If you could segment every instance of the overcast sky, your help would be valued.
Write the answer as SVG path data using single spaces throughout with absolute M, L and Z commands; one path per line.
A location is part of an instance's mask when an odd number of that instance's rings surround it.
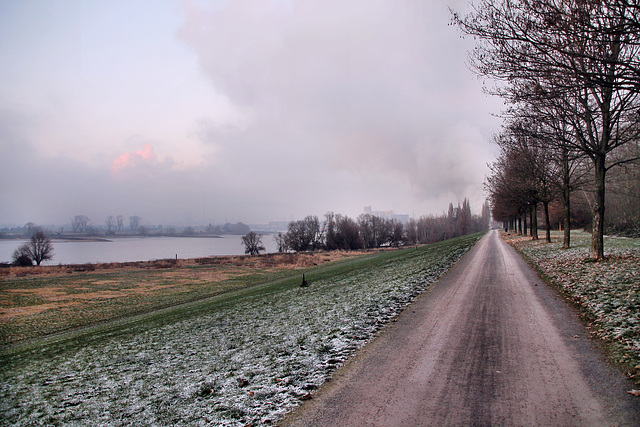
M 334 0 L 222 0 L 218 1 L 126 0 L 0 0 L 0 224 L 63 224 L 76 214 L 88 215 L 94 224 L 103 224 L 107 215 L 141 215 L 144 224 L 190 225 L 243 221 L 249 223 L 295 219 L 331 211 L 357 217 L 365 206 L 418 216 L 443 213 L 449 202 L 457 203 L 469 196 L 473 210 L 478 212 L 483 199 L 482 183 L 497 149 L 489 142 L 500 122 L 490 114 L 500 112 L 501 102 L 482 93 L 482 83 L 467 69 L 466 60 L 473 41 L 461 39 L 457 28 L 449 25 L 449 7 L 464 11 L 468 1 Z

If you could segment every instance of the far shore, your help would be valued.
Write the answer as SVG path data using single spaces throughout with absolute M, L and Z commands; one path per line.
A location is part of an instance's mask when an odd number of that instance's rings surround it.
M 115 239 L 128 238 L 153 238 L 157 237 L 194 238 L 223 238 L 223 235 L 197 234 L 143 234 L 145 235 L 137 234 L 89 235 L 76 235 L 55 233 L 48 236 L 55 242 L 74 241 L 97 242 L 111 242 Z M 0 240 L 28 240 L 29 238 L 23 235 L 0 235 Z

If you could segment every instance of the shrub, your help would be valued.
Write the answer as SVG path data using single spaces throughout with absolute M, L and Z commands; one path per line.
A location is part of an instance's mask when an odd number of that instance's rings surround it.
M 33 266 L 33 261 L 30 254 L 30 250 L 29 245 L 25 243 L 16 249 L 13 253 L 12 257 L 13 265 L 18 266 Z

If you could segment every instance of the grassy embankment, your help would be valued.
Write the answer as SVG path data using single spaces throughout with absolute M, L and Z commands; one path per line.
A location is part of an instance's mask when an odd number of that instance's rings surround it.
M 534 242 L 528 237 L 512 235 L 503 235 L 507 241 L 519 250 L 541 273 L 546 280 L 558 288 L 565 297 L 577 307 L 587 322 L 592 334 L 602 340 L 608 353 L 615 364 L 619 365 L 627 375 L 640 385 L 640 239 L 605 237 L 605 261 L 594 262 L 588 258 L 591 234 L 574 230 L 572 234 L 572 248 L 567 250 L 562 249 L 562 234 L 552 233 L 552 244 L 546 244 L 543 239 Z
M 36 425 L 67 424 L 136 425 L 242 425 L 275 422 L 327 379 L 335 369 L 431 284 L 476 242 L 480 235 L 474 235 L 422 247 L 373 253 L 293 271 L 259 267 L 249 274 L 231 276 L 217 283 L 217 295 L 147 313 L 61 334 L 8 348 L 0 356 L 0 418 L 9 423 Z M 134 274 L 130 282 L 144 282 L 160 272 L 151 270 L 114 273 L 125 275 Z M 104 286 L 113 276 L 103 277 L 95 284 L 95 276 L 87 274 L 83 287 Z M 25 278 L 33 287 L 50 285 L 47 279 Z M 214 266 L 192 266 L 185 271 L 215 270 Z M 299 287 L 303 271 L 311 285 L 305 288 Z M 197 288 L 209 286 L 204 282 L 187 286 Z M 103 306 L 90 306 L 96 313 Z
M 116 319 L 147 313 L 160 309 L 200 300 L 287 279 L 294 281 L 301 275 L 303 269 L 346 258 L 362 256 L 363 252 L 334 252 L 332 253 L 263 255 L 258 257 L 238 256 L 215 257 L 186 260 L 161 260 L 148 262 L 91 264 L 67 266 L 13 267 L 0 270 L 0 349 L 19 342 Z

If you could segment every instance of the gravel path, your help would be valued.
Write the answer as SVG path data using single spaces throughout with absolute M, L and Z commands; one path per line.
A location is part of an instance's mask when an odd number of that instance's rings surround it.
M 576 313 L 566 305 L 500 237 L 496 230 L 483 238 L 444 278 L 403 313 L 399 319 L 334 376 L 334 380 L 279 425 L 307 426 L 521 425 L 640 425 L 640 400 L 626 392 L 634 387 L 621 374 L 609 366 L 596 342 L 588 338 L 588 331 L 577 319 Z

